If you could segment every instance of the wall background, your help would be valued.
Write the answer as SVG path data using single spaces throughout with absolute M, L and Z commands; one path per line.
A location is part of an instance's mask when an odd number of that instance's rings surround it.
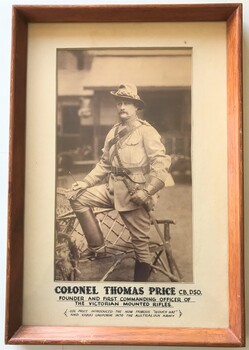
M 6 260 L 6 241 L 7 219 L 7 203 L 8 181 L 8 145 L 9 123 L 9 103 L 10 77 L 11 21 L 11 8 L 12 4 L 38 5 L 43 4 L 99 4 L 113 4 L 118 2 L 114 0 L 105 1 L 101 0 L 92 2 L 83 0 L 79 1 L 47 0 L 20 0 L 12 1 L 0 0 L 0 55 L 1 59 L 0 70 L 0 127 L 0 191 L 1 195 L 0 206 L 0 224 L 1 232 L 0 261 L 0 349 L 5 349 L 22 350 L 41 350 L 46 346 L 10 346 L 4 345 L 4 324 L 5 302 L 5 282 Z M 244 35 L 243 46 L 244 72 L 243 76 L 244 92 L 244 162 L 245 166 L 244 170 L 245 182 L 245 252 L 249 250 L 248 229 L 248 218 L 246 214 L 248 211 L 248 181 L 249 141 L 247 137 L 249 130 L 248 111 L 249 113 L 249 97 L 247 93 L 249 86 L 249 69 L 246 63 L 249 59 L 249 5 L 246 0 L 240 1 L 233 0 L 225 2 L 238 3 L 243 3 L 243 29 Z M 219 1 L 206 0 L 176 1 L 155 1 L 159 4 L 192 3 L 215 3 Z M 79 346 L 48 346 L 45 348 L 63 350 L 76 350 L 83 348 Z M 144 4 L 155 3 L 152 1 L 130 1 L 119 0 L 118 3 L 135 4 Z M 91 346 L 86 346 L 85 349 L 98 350 L 104 348 L 118 349 L 118 346 Z M 249 264 L 248 255 L 245 258 L 245 275 L 247 275 Z M 246 349 L 249 349 L 249 326 L 246 327 L 247 339 L 247 344 Z M 246 315 L 249 316 L 249 303 L 246 299 Z M 248 281 L 246 281 L 246 295 L 249 295 Z M 144 347 L 134 347 L 121 347 L 124 349 L 135 349 Z M 155 347 L 147 347 L 148 350 L 157 348 Z M 179 349 L 175 347 L 171 349 Z

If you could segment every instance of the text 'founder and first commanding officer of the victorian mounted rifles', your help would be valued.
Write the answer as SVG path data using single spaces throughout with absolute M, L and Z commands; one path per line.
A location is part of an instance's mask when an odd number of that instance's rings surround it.
M 120 122 L 112 127 L 106 138 L 101 159 L 90 173 L 83 180 L 73 184 L 70 198 L 70 202 L 82 228 L 88 244 L 86 255 L 97 257 L 104 252 L 104 241 L 103 236 L 92 212 L 91 207 L 106 208 L 114 207 L 119 213 L 131 236 L 131 240 L 134 247 L 136 261 L 135 262 L 134 281 L 147 281 L 151 270 L 151 255 L 149 249 L 149 237 L 151 221 L 148 212 L 155 205 L 159 192 L 165 185 L 170 164 L 170 158 L 165 152 L 165 148 L 160 139 L 160 135 L 150 124 L 145 121 L 138 119 L 137 111 L 144 108 L 144 103 L 138 95 L 136 86 L 132 84 L 124 84 L 119 86 L 118 90 L 110 92 L 114 97 L 117 106 Z

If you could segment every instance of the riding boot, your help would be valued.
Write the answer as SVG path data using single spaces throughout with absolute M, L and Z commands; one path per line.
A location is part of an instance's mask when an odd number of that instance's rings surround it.
M 105 249 L 103 233 L 102 233 L 97 220 L 91 209 L 90 208 L 83 212 L 77 212 L 75 213 L 78 220 L 85 236 L 86 240 L 88 244 L 88 248 L 81 254 L 81 258 L 97 258 L 104 255 L 105 253 Z
M 148 281 L 148 279 L 150 275 L 151 269 L 151 265 L 147 263 L 136 260 L 135 262 L 134 277 L 134 281 L 137 282 L 144 282 Z

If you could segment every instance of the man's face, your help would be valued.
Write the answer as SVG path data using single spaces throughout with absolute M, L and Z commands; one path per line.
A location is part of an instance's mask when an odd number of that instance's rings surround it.
M 125 99 L 117 99 L 116 102 L 117 107 L 119 116 L 121 120 L 125 121 L 133 118 L 136 117 L 138 108 L 137 107 L 133 102 Z

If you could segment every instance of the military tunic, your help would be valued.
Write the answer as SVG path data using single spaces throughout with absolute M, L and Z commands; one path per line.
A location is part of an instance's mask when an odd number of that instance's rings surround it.
M 111 143 L 114 138 L 124 127 L 121 123 L 115 125 L 110 131 L 107 136 L 104 144 L 102 157 L 93 170 L 83 179 L 90 187 L 72 203 L 73 210 L 81 212 L 90 207 L 114 207 L 120 214 L 123 220 L 130 232 L 136 256 L 139 261 L 150 263 L 151 259 L 149 249 L 149 240 L 150 222 L 149 215 L 143 207 L 136 204 L 131 201 L 130 189 L 144 188 L 148 175 L 153 176 L 165 183 L 169 175 L 168 170 L 171 162 L 170 158 L 165 152 L 165 147 L 161 142 L 159 133 L 148 123 L 139 119 L 136 119 L 129 133 L 115 144 Z M 124 176 L 119 174 L 121 168 L 127 170 L 126 182 L 129 181 L 129 190 L 124 181 Z
M 159 133 L 148 123 L 144 121 L 138 120 L 133 125 L 134 130 L 123 140 L 117 142 L 118 155 L 124 168 L 129 170 L 128 180 L 132 189 L 136 184 L 141 188 L 145 183 L 148 174 L 155 177 L 164 182 L 168 179 L 168 169 L 170 165 L 170 157 L 166 155 L 164 146 L 161 142 Z M 114 193 L 114 208 L 119 211 L 135 210 L 138 206 L 134 203 L 130 201 L 130 194 L 123 181 L 123 177 L 113 174 L 110 170 L 121 167 L 115 153 L 115 145 L 111 145 L 110 142 L 115 136 L 115 132 L 120 131 L 124 128 L 121 124 L 117 124 L 111 129 L 106 138 L 103 150 L 103 154 L 99 162 L 96 166 L 84 179 L 91 187 L 97 184 L 108 175 L 108 185 L 110 193 Z

